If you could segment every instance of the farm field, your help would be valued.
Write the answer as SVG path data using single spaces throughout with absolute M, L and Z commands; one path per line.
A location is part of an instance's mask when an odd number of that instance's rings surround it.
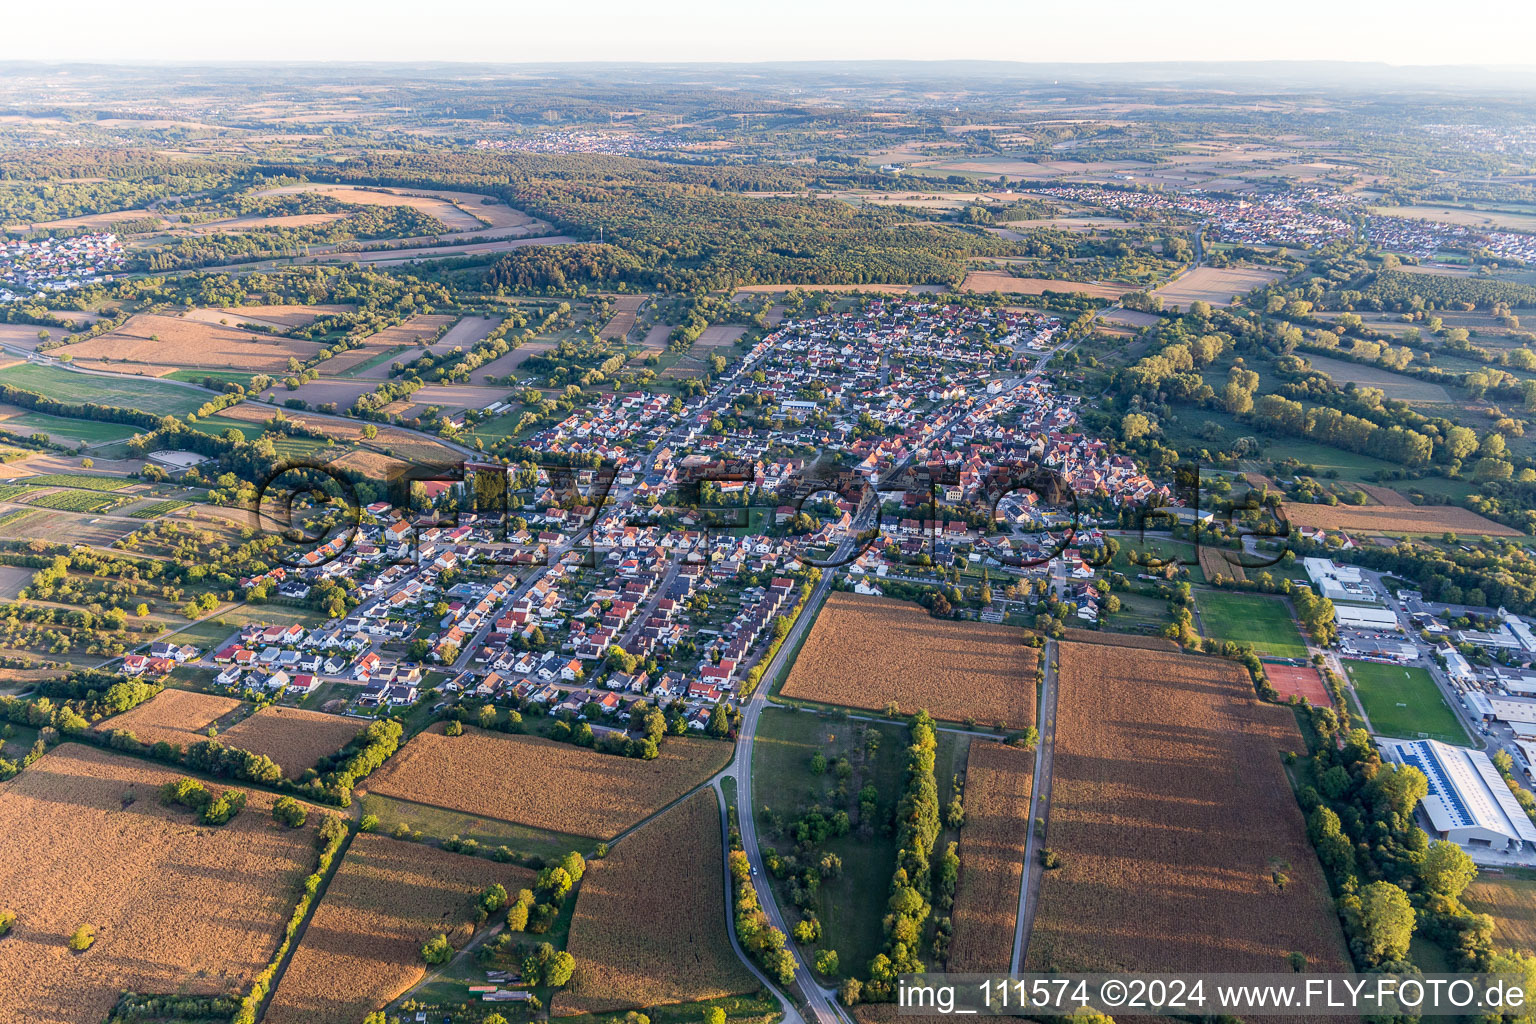
M 458 949 L 472 936 L 476 897 L 498 881 L 511 893 L 531 885 L 534 875 L 527 869 L 367 833 L 355 835 L 278 984 L 263 1019 L 271 1024 L 333 1024 L 360 1020 L 418 983 L 427 971 L 419 951 L 426 941 L 441 932 Z
M 1304 953 L 1314 971 L 1345 970 L 1350 963 L 1328 889 L 1280 758 L 1302 742 L 1290 710 L 1257 702 L 1245 671 L 1233 662 L 1204 657 L 1062 642 L 1058 648 L 1060 699 L 1047 845 L 1061 857 L 1061 866 L 1044 874 L 1026 970 L 1281 971 L 1291 951 Z M 1277 870 L 1290 878 L 1281 892 L 1271 878 Z
M 0 429 L 23 435 L 44 433 L 57 442 L 73 445 L 83 443 L 107 443 L 125 440 L 137 432 L 136 428 L 122 424 L 55 416 L 8 405 L 0 405 Z
M 1406 739 L 1415 739 L 1425 736 L 1461 746 L 1471 746 L 1465 731 L 1426 669 L 1374 662 L 1346 660 L 1343 663 L 1374 732 L 1384 736 Z
M 219 739 L 226 744 L 269 757 L 281 767 L 288 778 L 298 778 L 323 757 L 337 752 L 362 730 L 364 722 L 339 716 L 274 705 L 262 709 L 220 734 Z
M 101 402 L 106 394 L 118 404 L 154 414 L 183 416 L 198 409 L 209 397 L 207 393 L 196 389 L 148 380 L 136 380 L 121 376 L 108 377 L 74 372 L 53 366 L 18 364 L 0 370 L 0 382 L 38 393 L 63 402 L 81 404 Z
M 1304 357 L 1313 369 L 1326 373 L 1339 384 L 1352 382 L 1362 387 L 1380 388 L 1387 399 L 1415 403 L 1448 403 L 1453 399 L 1442 385 L 1371 366 L 1304 352 Z
M 417 735 L 365 783 L 369 792 L 551 830 L 606 840 L 680 797 L 718 771 L 730 757 L 732 748 L 728 743 L 689 737 L 672 737 L 663 743 L 660 757 L 650 761 L 605 754 L 586 748 L 530 736 L 495 733 L 467 727 L 461 737 L 447 737 L 440 723 Z
M 280 332 L 306 326 L 323 316 L 349 312 L 355 310 L 355 305 L 337 304 L 295 305 L 254 305 L 234 307 L 197 307 L 180 314 L 181 318 L 208 323 L 238 327 L 244 323 L 270 327 Z
M 1163 299 L 1164 303 L 1184 309 L 1196 301 L 1204 301 L 1215 307 L 1230 306 L 1233 296 L 1241 296 L 1254 289 L 1267 284 L 1284 276 L 1278 271 L 1252 267 L 1238 268 L 1222 268 L 1201 265 L 1180 276 L 1177 280 L 1156 289 L 1152 293 Z
M 1524 232 L 1536 232 L 1536 215 L 1494 210 L 1472 210 L 1453 207 L 1425 205 L 1370 207 L 1369 214 L 1376 216 L 1430 221 L 1435 223 L 1489 230 L 1508 230 Z
M 903 713 L 925 709 L 937 718 L 952 721 L 968 720 L 1018 729 L 1033 725 L 1038 653 L 1024 644 L 1027 633 L 1010 627 L 934 619 L 920 606 L 896 600 L 835 593 L 829 595 L 781 690 L 781 696 L 879 711 L 894 702 Z
M 101 513 L 110 511 L 132 499 L 119 496 L 89 491 L 61 489 L 43 493 L 31 498 L 27 503 L 35 507 L 82 513 Z
M 1018 277 L 999 271 L 974 271 L 967 274 L 962 285 L 962 290 L 983 293 L 1000 292 L 1004 294 L 1039 295 L 1048 292 L 1068 294 L 1084 294 L 1095 297 L 1117 300 L 1126 293 L 1136 290 L 1134 286 L 1111 283 L 1073 281 L 1043 278 Z
M 303 383 L 295 390 L 290 392 L 281 386 L 274 390 L 266 393 L 284 400 L 291 398 L 302 400 L 313 408 L 329 403 L 334 403 L 339 411 L 344 411 L 352 406 L 361 395 L 374 391 L 378 385 L 378 381 L 349 378 L 333 378 L 321 377 Z M 225 410 L 225 415 L 229 414 L 230 410 Z
M 434 338 L 440 329 L 454 321 L 454 316 L 439 314 L 414 314 L 399 324 L 392 325 L 368 337 L 361 346 L 339 352 L 319 365 L 319 371 L 326 375 L 337 375 L 356 368 L 376 358 L 385 350 L 408 347 L 419 350 L 422 342 Z M 407 362 L 416 357 L 418 353 L 402 352 L 399 360 Z M 388 377 L 386 361 L 384 377 Z
M 56 748 L 0 789 L 0 826 L 11 836 L 27 835 L 27 855 L 0 862 L 0 891 L 18 923 L 0 944 L 0 1021 L 4 1024 L 74 1024 L 105 1019 L 122 992 L 241 995 L 273 954 L 298 895 L 298 882 L 315 867 L 314 830 L 320 816 L 312 812 L 309 827 L 289 830 L 271 820 L 272 795 L 249 790 L 247 806 L 228 824 L 215 828 L 198 825 L 190 811 L 162 806 L 157 789 L 178 776 L 176 771 L 75 743 Z M 85 955 L 69 952 L 65 941 L 82 923 L 95 927 L 97 941 Z
M 557 346 L 560 338 L 547 336 L 535 338 L 483 365 L 472 373 L 472 378 L 487 382 L 494 378 L 503 378 L 511 375 L 525 362 L 531 357 L 549 352 Z
M 731 346 L 746 333 L 746 328 L 739 325 L 715 324 L 705 328 L 689 351 L 695 354 L 708 355 L 713 349 Z
M 598 337 L 609 340 L 621 340 L 626 338 L 628 334 L 636 325 L 639 310 L 648 297 L 644 295 L 624 294 L 611 296 L 615 313 L 599 332 Z
M 124 713 L 101 720 L 92 728 L 98 732 L 108 733 L 126 729 L 142 742 L 150 744 L 163 741 L 185 747 L 202 739 L 208 726 L 239 707 L 241 702 L 232 698 L 192 691 L 168 688 L 142 704 Z
M 300 192 L 310 192 L 329 195 L 345 203 L 357 205 L 399 205 L 410 206 L 441 221 L 450 233 L 504 234 L 508 229 L 544 226 L 541 222 L 496 200 L 486 201 L 489 197 L 479 194 L 420 188 L 399 189 L 326 184 L 300 184 L 265 190 L 261 195 Z
M 314 356 L 321 346 L 316 342 L 245 330 L 200 320 L 153 314 L 137 314 L 117 330 L 61 348 L 56 354 L 67 355 L 79 363 L 115 370 L 129 370 L 120 363 L 193 368 L 236 369 L 270 373 L 285 372 L 290 358 L 305 360 Z
M 886 283 L 839 284 L 799 283 L 786 284 L 745 285 L 738 287 L 732 296 L 733 302 L 754 294 L 781 294 L 792 291 L 813 292 L 888 294 L 896 295 L 913 294 L 929 294 L 945 291 L 942 285 Z
M 1506 946 L 1527 953 L 1536 954 L 1536 879 L 1527 872 L 1500 874 L 1481 872 L 1462 896 L 1463 901 L 1474 913 L 1485 913 L 1493 918 L 1495 944 L 1500 947 Z
M 1219 576 L 1235 582 L 1244 582 L 1247 578 L 1247 571 L 1242 562 L 1244 555 L 1239 551 L 1219 548 L 1204 542 L 1198 549 L 1198 558 L 1201 570 L 1207 581 L 1213 581 Z
M 1010 965 L 1016 926 L 1025 847 L 1030 827 L 1030 803 L 1034 758 L 1031 751 L 995 743 L 973 742 L 969 749 L 964 789 L 965 823 L 960 832 L 960 869 L 953 912 L 955 929 L 947 969 L 975 973 L 1007 970 Z
M 1280 695 L 1283 700 L 1298 695 L 1316 707 L 1332 707 L 1332 699 L 1317 669 L 1310 666 L 1298 666 L 1274 664 L 1264 664 L 1264 671 L 1269 683 Z
M 1258 654 L 1286 658 L 1305 658 L 1307 654 L 1306 644 L 1294 623 L 1283 598 L 1219 590 L 1198 592 L 1196 599 L 1200 613 L 1200 620 L 1209 636 L 1221 640 L 1250 643 Z
M 714 790 L 705 788 L 616 845 L 607 857 L 590 863 L 583 878 L 567 945 L 578 966 L 570 984 L 552 999 L 552 1014 L 599 1013 L 693 1002 L 754 991 L 761 985 L 733 953 L 724 913 L 726 900 L 720 815 Z
M 80 515 L 36 508 L 24 511 L 15 518 L 6 518 L 6 536 L 11 539 L 29 539 L 101 546 L 108 546 L 142 524 L 129 519 L 88 519 Z
M 1485 535 L 1496 537 L 1521 536 L 1518 531 L 1486 518 L 1468 509 L 1452 505 L 1424 506 L 1368 506 L 1328 505 L 1287 501 L 1283 503 L 1284 514 L 1292 527 L 1315 527 L 1352 532 L 1398 534 L 1439 534 L 1450 532 L 1472 536 Z
M 869 894 L 887 891 L 896 862 L 895 838 L 881 825 L 891 817 L 901 794 L 905 752 L 911 737 L 907 728 L 899 723 L 861 722 L 837 716 L 775 708 L 762 714 L 753 747 L 753 804 L 761 817 L 771 814 L 787 822 L 812 805 L 847 810 L 852 821 L 860 818 L 856 795 L 867 784 L 876 787 L 875 827 L 866 833 L 856 826 L 847 836 L 829 838 L 823 849 L 842 858 L 842 875 L 821 881 L 814 907 L 823 931 L 822 947 L 837 949 L 845 969 L 859 969 L 882 949 L 884 900 L 870 899 Z M 845 794 L 839 797 L 835 771 L 812 775 L 811 758 L 818 752 L 832 764 L 840 756 L 847 757 L 854 769 Z M 793 836 L 772 834 L 768 827 L 760 827 L 759 838 L 782 854 L 794 852 Z M 787 885 L 781 882 L 775 886 L 783 907 L 789 907 Z M 948 775 L 935 768 L 941 785 L 948 787 Z

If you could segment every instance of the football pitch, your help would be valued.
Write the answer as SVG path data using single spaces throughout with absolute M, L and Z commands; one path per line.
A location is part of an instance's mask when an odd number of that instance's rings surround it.
M 1426 670 L 1422 668 L 1363 661 L 1344 661 L 1345 666 L 1374 732 L 1383 736 L 1405 739 L 1431 738 L 1463 746 L 1471 746 L 1465 730 Z
M 1263 595 L 1225 592 L 1200 592 L 1197 596 L 1201 624 L 1209 637 L 1227 641 L 1251 643 L 1257 653 L 1275 657 L 1303 659 L 1307 657 L 1306 645 L 1292 619 L 1283 599 Z

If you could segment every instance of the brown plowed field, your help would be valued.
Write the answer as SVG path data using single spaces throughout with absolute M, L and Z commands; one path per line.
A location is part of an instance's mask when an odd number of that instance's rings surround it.
M 321 814 L 312 810 L 309 827 L 289 830 L 271 820 L 272 795 L 249 790 L 247 807 L 229 823 L 217 828 L 198 825 L 191 811 L 161 806 L 157 789 L 180 774 L 174 770 L 72 742 L 58 747 L 0 788 L 0 828 L 18 849 L 0 860 L 0 905 L 18 915 L 14 929 L 0 941 L 0 1024 L 75 1024 L 104 1020 L 122 992 L 242 995 L 272 956 L 297 899 L 299 883 L 315 866 L 314 828 Z M 84 923 L 95 927 L 96 943 L 77 955 L 65 947 L 69 936 Z
M 677 799 L 721 769 L 733 752 L 728 743 L 699 738 L 671 737 L 664 741 L 659 758 L 649 761 L 600 753 L 595 750 L 533 736 L 504 734 L 467 727 L 461 737 L 447 737 L 441 722 L 419 734 L 367 781 L 368 792 L 565 833 L 607 839 Z
M 925 709 L 936 718 L 955 722 L 974 718 L 979 723 L 1019 729 L 1035 724 L 1035 688 L 1039 652 L 1023 643 L 1030 634 L 1012 627 L 935 619 L 918 605 L 892 599 L 837 593 L 829 595 L 781 691 L 782 696 L 879 711 L 894 701 L 903 714 Z
M 1305 834 L 1304 820 L 1282 767 L 1282 753 L 1303 744 L 1290 710 L 1257 701 L 1245 671 L 1224 659 L 1062 642 L 1058 649 L 1060 695 L 1047 845 L 1062 857 L 1061 867 L 1045 872 L 1025 969 L 1105 971 L 1285 971 L 1287 952 L 1302 951 L 1315 971 L 1346 971 L 1350 962 L 1322 871 Z M 1289 878 L 1282 891 L 1272 879 L 1276 871 Z
M 1283 503 L 1284 515 L 1293 528 L 1308 527 L 1369 533 L 1439 534 L 1452 531 L 1463 535 L 1520 536 L 1519 531 L 1486 518 L 1468 509 L 1452 505 L 1428 506 L 1375 505 L 1359 506 L 1320 504 L 1288 501 Z
M 531 886 L 533 875 L 528 869 L 363 832 L 354 838 L 295 951 L 263 1018 L 269 1024 L 334 1024 L 357 1021 L 400 995 L 425 977 L 426 967 L 420 956 L 421 945 L 438 933 L 446 934 L 455 948 L 461 948 L 473 933 L 475 902 L 480 893 L 498 881 L 511 893 Z
M 698 1001 L 757 990 L 759 983 L 733 953 L 724 915 L 726 903 L 720 818 L 715 791 L 706 788 L 616 845 L 607 858 L 590 862 L 583 880 L 567 947 L 579 965 L 569 987 L 556 996 L 552 1010 L 557 1015 L 608 1012 Z
M 153 314 L 137 314 L 117 330 L 55 350 L 53 355 L 69 355 L 73 360 L 137 364 L 276 373 L 285 372 L 291 357 L 303 361 L 314 356 L 321 346 L 316 342 L 245 330 L 199 320 Z
M 206 738 L 205 730 L 212 723 L 240 706 L 240 701 L 226 697 L 177 689 L 165 689 L 153 698 L 126 712 L 100 721 L 93 727 L 95 731 L 108 733 L 126 729 L 142 742 L 149 744 L 164 741 L 185 747 Z
M 259 711 L 220 734 L 219 739 L 228 745 L 267 756 L 277 763 L 288 778 L 298 778 L 323 757 L 337 752 L 362 730 L 364 723 L 340 716 L 274 705 Z
M 951 971 L 974 973 L 1006 971 L 1010 965 L 1016 926 L 1025 847 L 1030 826 L 1030 805 L 1034 752 L 996 743 L 976 741 L 970 744 L 964 789 L 965 823 L 960 834 L 960 869 L 953 912 L 954 934 L 947 968 Z

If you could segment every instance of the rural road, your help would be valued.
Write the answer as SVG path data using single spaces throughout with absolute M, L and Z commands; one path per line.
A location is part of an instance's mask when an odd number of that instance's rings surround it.
M 1039 900 L 1039 892 L 1044 870 L 1039 858 L 1044 846 L 1044 837 L 1035 826 L 1034 821 L 1047 822 L 1050 805 L 1058 688 L 1057 673 L 1054 667 L 1058 654 L 1056 640 L 1047 640 L 1042 656 L 1042 682 L 1040 698 L 1038 735 L 1030 808 L 1030 818 L 1026 841 L 1011 965 L 1010 969 L 1014 974 L 1023 970 L 1028 942 Z
M 782 1024 L 805 1024 L 804 1018 L 795 1004 L 780 992 L 742 948 L 735 933 L 733 884 L 728 857 L 722 856 L 725 892 L 724 909 L 727 933 L 736 956 L 778 1001 L 784 1015 Z M 729 817 L 723 789 L 717 776 L 710 784 L 716 794 L 722 829 L 722 851 L 729 851 Z
M 742 845 L 753 868 L 754 878 L 764 880 L 760 885 L 754 880 L 763 908 L 773 926 L 790 935 L 767 880 L 757 833 L 753 798 L 752 757 L 758 720 L 779 672 L 790 660 L 814 622 L 817 610 L 831 588 L 834 572 L 827 568 L 822 575 L 775 655 L 767 665 L 761 679 L 742 709 L 743 716 L 734 757 L 723 773 L 734 777 L 737 783 L 738 823 Z M 818 1024 L 847 1024 L 848 1020 L 835 998 L 835 990 L 821 987 L 807 965 L 792 938 L 785 946 L 794 957 L 797 981 Z M 843 541 L 831 561 L 837 564 L 849 556 L 856 544 L 861 517 L 854 523 L 853 535 Z M 869 510 L 877 514 L 878 505 Z

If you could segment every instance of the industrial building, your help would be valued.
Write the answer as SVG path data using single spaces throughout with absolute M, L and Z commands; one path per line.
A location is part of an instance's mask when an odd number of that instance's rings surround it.
M 1516 697 L 1505 697 L 1493 696 L 1490 701 L 1495 717 L 1500 721 L 1508 723 L 1519 723 L 1529 725 L 1536 725 L 1536 699 Z
M 1422 803 L 1435 834 L 1473 852 L 1479 849 L 1506 852 L 1536 852 L 1536 824 L 1525 814 L 1487 754 L 1426 739 L 1385 745 L 1388 756 L 1397 762 L 1417 767 L 1428 779 L 1428 792 Z
M 1386 630 L 1401 631 L 1401 626 L 1396 613 L 1385 607 L 1373 606 L 1347 605 L 1335 603 L 1335 620 L 1337 625 L 1343 628 Z
M 1328 559 L 1308 557 L 1303 559 L 1304 570 L 1319 595 L 1334 601 L 1358 601 L 1371 602 L 1377 600 L 1376 592 L 1363 580 L 1362 572 L 1358 567 L 1340 565 Z

